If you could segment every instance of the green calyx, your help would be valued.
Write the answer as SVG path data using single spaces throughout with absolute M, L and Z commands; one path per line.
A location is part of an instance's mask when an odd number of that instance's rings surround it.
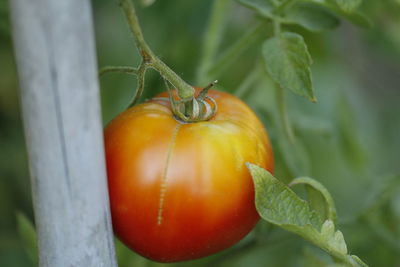
M 217 81 L 216 81 L 201 90 L 197 97 L 193 96 L 192 98 L 186 99 L 176 100 L 173 95 L 173 90 L 168 89 L 169 98 L 154 98 L 157 100 L 165 100 L 170 102 L 173 113 L 176 118 L 180 121 L 187 123 L 206 121 L 212 118 L 216 114 L 217 110 L 217 104 L 215 100 L 211 97 L 207 95 L 208 91 Z

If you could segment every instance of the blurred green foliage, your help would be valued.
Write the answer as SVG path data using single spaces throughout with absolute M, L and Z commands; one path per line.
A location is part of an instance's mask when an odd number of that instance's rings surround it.
M 312 73 L 318 103 L 314 104 L 287 91 L 287 106 L 297 143 L 288 145 L 279 117 L 274 86 L 258 62 L 261 58 L 261 42 L 257 40 L 238 58 L 221 71 L 216 71 L 214 79 L 219 79 L 219 89 L 234 93 L 247 78 L 249 86 L 240 91 L 241 98 L 252 106 L 266 125 L 273 143 L 277 167 L 275 175 L 288 183 L 295 177 L 306 175 L 314 178 L 326 186 L 333 196 L 338 212 L 338 222 L 350 251 L 372 266 L 400 266 L 400 86 L 400 2 L 395 0 L 365 0 L 361 8 L 374 25 L 369 29 L 360 29 L 345 21 L 335 30 L 320 34 L 311 33 L 296 26 L 289 26 L 293 30 L 302 34 L 313 58 Z M 33 214 L 30 193 L 28 167 L 18 101 L 18 87 L 6 0 L 0 3 L 0 266 L 34 266 L 25 250 L 23 241 L 17 233 L 16 210 L 20 211 L 33 221 Z M 195 1 L 177 0 L 173 2 L 157 0 L 154 4 L 139 10 L 140 19 L 146 39 L 155 52 L 186 81 L 193 83 L 201 53 L 202 38 L 210 11 L 212 0 Z M 175 264 L 172 266 L 328 266 L 331 260 L 327 255 L 294 235 L 261 222 L 251 234 L 232 248 L 211 257 L 188 263 Z M 99 66 L 112 65 L 137 65 L 140 59 L 134 46 L 132 36 L 115 1 L 95 0 L 93 4 L 96 32 Z M 103 116 L 105 124 L 127 106 L 136 84 L 135 77 L 122 74 L 108 74 L 101 79 Z M 248 30 L 258 23 L 252 12 L 232 1 L 232 8 L 224 34 L 221 51 L 226 49 Z M 121 267 L 140 266 L 160 266 L 135 254 L 117 241 L 118 255 Z M 151 70 L 146 76 L 146 88 L 142 100 L 164 90 L 163 80 Z

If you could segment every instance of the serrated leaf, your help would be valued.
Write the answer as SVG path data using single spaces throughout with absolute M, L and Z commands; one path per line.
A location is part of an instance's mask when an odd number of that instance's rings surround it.
M 272 223 L 279 225 L 288 225 L 302 227 L 308 225 L 318 229 L 322 226 L 322 220 L 317 213 L 310 208 L 306 201 L 301 199 L 289 188 L 275 178 L 267 171 L 253 164 L 246 164 L 252 175 L 254 181 L 256 196 L 256 207 L 262 218 L 263 218 Z
M 290 186 L 301 184 L 311 187 L 313 191 L 314 190 L 320 193 L 325 203 L 324 207 L 325 207 L 327 219 L 331 220 L 332 221 L 336 224 L 337 216 L 335 205 L 332 197 L 328 190 L 320 183 L 317 181 L 311 178 L 307 177 L 301 177 L 294 179 L 290 184 Z
M 314 3 L 325 7 L 333 11 L 339 15 L 344 17 L 351 22 L 356 25 L 364 28 L 368 28 L 372 25 L 371 21 L 367 18 L 365 14 L 357 10 L 353 10 L 352 12 L 347 12 L 340 7 L 337 3 L 334 3 L 338 0 L 309 0 Z M 344 1 L 348 1 L 346 0 L 341 0 Z M 352 1 L 354 0 L 349 0 Z
M 33 264 L 37 265 L 38 263 L 38 257 L 37 236 L 35 230 L 35 229 L 32 223 L 23 213 L 17 211 L 16 215 L 18 232 L 22 242 L 22 244 L 26 251 Z
M 343 254 L 347 254 L 347 247 L 345 242 L 344 237 L 341 231 L 337 230 L 334 235 L 333 242 L 331 240 L 331 244 L 333 244 L 333 246 L 337 248 L 337 250 L 343 253 Z
M 366 15 L 360 11 L 356 10 L 353 10 L 353 12 L 347 12 L 341 8 L 339 8 L 341 7 L 334 2 L 337 0 L 309 0 L 316 4 L 321 5 L 331 10 L 339 15 L 344 17 L 351 22 L 356 25 L 363 28 L 369 28 L 372 26 L 372 22 L 368 19 Z M 346 1 L 348 0 L 344 0 L 342 1 Z
M 256 208 L 261 218 L 269 222 L 301 236 L 327 252 L 338 261 L 345 263 L 350 266 L 360 266 L 360 263 L 355 260 L 351 255 L 347 255 L 347 247 L 343 235 L 340 231 L 335 231 L 333 221 L 327 220 L 322 224 L 322 220 L 316 212 L 311 209 L 307 202 L 298 197 L 291 189 L 278 180 L 269 172 L 257 166 L 247 162 L 246 164 L 253 178 L 255 189 L 255 194 Z
M 267 18 L 272 18 L 273 16 L 274 5 L 273 4 L 271 0 L 237 0 L 238 3 L 255 11 L 256 12 L 260 15 Z
M 296 94 L 307 98 L 314 103 L 316 100 L 312 83 L 310 65 L 312 64 L 312 60 L 305 43 L 303 37 L 297 34 L 289 32 L 286 32 L 266 40 L 262 48 L 263 55 L 267 70 L 273 80 L 279 84 L 284 89 L 290 90 Z
M 321 229 L 321 234 L 324 236 L 332 236 L 334 235 L 335 227 L 334 223 L 330 220 L 326 220 L 322 226 Z
M 362 0 L 333 0 L 344 12 L 349 13 L 350 13 L 356 10 L 362 2 Z
M 340 23 L 339 19 L 331 13 L 322 7 L 314 4 L 304 3 L 298 3 L 287 11 L 284 18 L 284 23 L 292 24 L 296 24 L 310 31 L 315 32 L 319 32 L 336 28 Z

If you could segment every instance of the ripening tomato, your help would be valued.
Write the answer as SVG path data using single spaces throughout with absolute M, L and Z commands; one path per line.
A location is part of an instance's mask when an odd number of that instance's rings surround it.
M 214 117 L 207 121 L 191 123 L 183 123 L 174 118 L 168 101 L 152 100 L 133 107 L 125 111 L 113 120 L 105 129 L 105 143 L 109 190 L 113 225 L 115 233 L 128 247 L 147 258 L 161 262 L 174 262 L 194 259 L 209 255 L 231 246 L 244 237 L 255 225 L 259 219 L 254 202 L 254 191 L 252 179 L 245 165 L 246 161 L 253 163 L 273 172 L 273 154 L 267 134 L 258 118 L 248 106 L 237 98 L 227 93 L 211 90 L 208 95 L 216 101 L 218 110 Z

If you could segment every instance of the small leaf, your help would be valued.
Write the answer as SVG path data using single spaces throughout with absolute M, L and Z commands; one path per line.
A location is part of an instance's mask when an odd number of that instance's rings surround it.
M 372 24 L 370 20 L 366 17 L 366 15 L 361 12 L 357 10 L 353 10 L 352 12 L 348 12 L 346 11 L 337 4 L 338 1 L 350 1 L 348 2 L 359 1 L 357 0 L 309 0 L 312 2 L 316 4 L 321 5 L 331 10 L 339 15 L 344 17 L 351 22 L 356 25 L 365 28 L 370 28 Z
M 253 164 L 247 163 L 246 164 L 253 178 L 255 189 L 255 194 L 256 208 L 261 217 L 265 220 L 271 223 L 279 226 L 289 231 L 297 234 L 329 253 L 334 259 L 349 266 L 363 266 L 361 263 L 357 262 L 353 256 L 347 254 L 347 247 L 343 235 L 340 231 L 335 231 L 334 224 L 331 220 L 327 220 L 322 224 L 322 220 L 316 212 L 311 209 L 307 202 L 301 199 L 288 187 L 278 180 L 269 172 Z
M 347 13 L 351 13 L 357 9 L 362 2 L 362 0 L 333 0 L 340 8 L 342 10 Z
M 272 18 L 273 16 L 274 5 L 273 4 L 271 0 L 237 0 L 238 3 L 255 11 L 260 15 L 267 18 Z
M 290 184 L 290 186 L 301 184 L 303 184 L 310 187 L 314 190 L 319 192 L 322 196 L 325 202 L 325 206 L 327 218 L 328 219 L 332 221 L 336 224 L 337 216 L 335 205 L 332 197 L 328 190 L 320 183 L 317 181 L 311 178 L 307 177 L 301 177 L 293 180 Z
M 344 13 L 343 16 L 348 20 L 354 24 L 360 27 L 366 28 L 370 28 L 372 27 L 372 23 L 370 19 L 363 13 L 359 11 L 355 11 L 357 12 L 349 13 Z
M 16 214 L 18 231 L 20 237 L 22 241 L 22 243 L 27 253 L 33 264 L 37 265 L 38 263 L 38 256 L 37 237 L 34 226 L 33 225 L 31 221 L 22 213 L 21 212 L 17 212 Z
M 263 44 L 263 55 L 267 70 L 270 75 L 282 88 L 290 90 L 299 95 L 307 98 L 314 103 L 316 100 L 312 83 L 310 65 L 312 64 L 312 60 L 302 36 L 294 33 L 286 32 L 269 39 Z
M 331 13 L 324 8 L 314 4 L 302 3 L 298 3 L 298 4 L 289 9 L 285 15 L 284 19 L 284 23 L 293 24 L 297 24 L 306 29 L 313 32 L 319 32 L 336 28 L 340 23 L 339 19 Z
M 310 209 L 307 202 L 301 199 L 288 187 L 275 178 L 267 171 L 255 165 L 247 163 L 247 166 L 251 173 L 254 180 L 256 199 L 256 207 L 262 218 L 263 218 L 272 223 L 279 225 L 290 225 L 300 227 L 308 225 L 319 230 L 322 224 L 322 220 L 316 212 Z

